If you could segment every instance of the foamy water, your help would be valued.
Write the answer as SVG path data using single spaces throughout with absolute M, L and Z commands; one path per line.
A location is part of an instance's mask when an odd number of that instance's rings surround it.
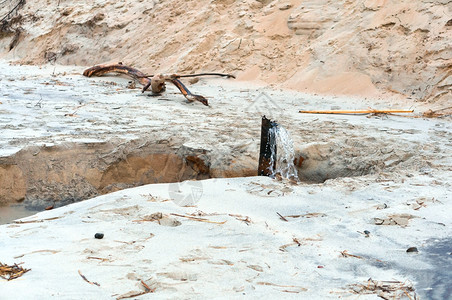
M 269 131 L 270 139 L 274 139 L 276 142 L 276 155 L 272 153 L 270 166 L 272 174 L 271 178 L 272 177 L 278 174 L 283 178 L 290 179 L 298 181 L 298 174 L 294 164 L 294 160 L 295 156 L 294 152 L 293 141 L 288 132 L 284 127 L 279 125 L 275 127 L 272 127 Z M 273 159 L 276 159 L 276 165 L 275 170 L 273 170 Z

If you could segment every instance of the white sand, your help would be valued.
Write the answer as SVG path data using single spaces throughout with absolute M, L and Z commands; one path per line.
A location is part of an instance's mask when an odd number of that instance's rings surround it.
M 33 269 L 21 278 L 10 282 L 0 281 L 2 296 L 33 299 L 54 297 L 59 299 L 82 298 L 108 298 L 144 289 L 139 280 L 143 280 L 160 297 L 192 298 L 201 297 L 240 297 L 244 295 L 260 298 L 280 297 L 333 298 L 350 295 L 348 284 L 366 283 L 367 279 L 412 282 L 426 288 L 432 282 L 417 282 L 416 274 L 434 271 L 429 254 L 423 251 L 436 239 L 450 238 L 450 197 L 442 186 L 431 185 L 431 175 L 419 175 L 402 183 L 390 180 L 379 182 L 367 177 L 333 180 L 321 185 L 289 185 L 266 178 L 214 179 L 201 182 L 202 196 L 195 207 L 181 207 L 169 200 L 167 184 L 149 185 L 96 198 L 55 210 L 41 213 L 23 220 L 45 220 L 40 223 L 1 225 L 0 256 L 4 262 L 24 262 L 23 266 Z M 168 215 L 172 213 L 198 216 L 221 224 L 206 223 L 170 215 L 182 224 L 176 227 L 162 226 L 155 222 L 134 222 L 158 212 Z M 408 214 L 412 216 L 408 226 L 374 226 L 374 217 L 385 218 L 393 214 Z M 426 206 L 413 211 L 414 200 L 423 198 Z M 278 217 L 277 212 L 284 216 L 314 214 L 306 217 L 290 218 L 285 222 Z M 100 286 L 90 285 L 79 276 L 78 269 L 90 281 L 97 282 Z M 420 254 L 406 253 L 406 248 L 417 246 Z M 343 257 L 341 252 L 345 251 L 363 258 Z M 102 240 L 93 239 L 97 231 L 106 235 Z M 389 206 L 385 209 L 377 209 L 385 203 Z M 370 236 L 365 238 L 364 230 L 370 231 Z M 294 237 L 299 241 L 300 247 L 293 242 Z M 445 291 L 434 290 L 439 295 Z

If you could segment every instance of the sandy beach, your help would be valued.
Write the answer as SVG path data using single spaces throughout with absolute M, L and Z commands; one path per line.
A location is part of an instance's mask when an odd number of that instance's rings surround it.
M 366 0 L 351 1 L 271 0 L 148 1 L 108 0 L 49 1 L 0 0 L 0 299 L 256 299 L 452 299 L 451 197 L 452 191 L 452 54 L 450 45 L 452 8 L 450 1 Z M 276 136 L 276 168 L 290 168 L 291 177 L 274 171 L 270 177 L 258 176 L 262 116 L 278 124 L 268 137 Z M 82 76 L 89 66 L 115 63 L 138 69 L 143 74 L 159 75 L 132 79 L 126 75 Z M 157 77 L 166 79 L 166 90 L 161 93 L 141 92 L 143 82 L 152 81 L 151 90 L 158 86 Z M 178 77 L 207 72 L 229 74 L 233 76 Z M 176 77 L 192 92 L 182 96 Z M 204 96 L 209 105 L 186 100 Z

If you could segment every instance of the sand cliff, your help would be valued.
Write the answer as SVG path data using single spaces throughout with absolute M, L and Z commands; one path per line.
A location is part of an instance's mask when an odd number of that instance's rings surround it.
M 452 22 L 452 2 L 447 0 L 429 1 L 392 1 L 388 0 L 322 1 L 217 0 L 205 1 L 114 1 L 110 0 L 54 1 L 29 1 L 3 22 L 0 34 L 0 58 L 31 64 L 51 63 L 85 65 L 121 61 L 150 72 L 165 72 L 225 71 L 236 73 L 241 80 L 257 80 L 279 87 L 314 93 L 355 95 L 374 97 L 395 93 L 406 99 L 430 103 L 443 107 L 450 103 L 452 92 L 452 49 L 451 44 Z M 19 1 L 5 1 L 0 11 L 2 19 Z

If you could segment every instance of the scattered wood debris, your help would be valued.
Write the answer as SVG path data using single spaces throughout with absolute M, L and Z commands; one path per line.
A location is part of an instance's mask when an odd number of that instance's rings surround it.
M 209 223 L 216 224 L 224 224 L 228 221 L 219 222 L 211 221 L 207 219 L 204 218 L 194 217 L 186 215 L 182 215 L 174 213 L 171 213 L 171 215 L 181 217 L 187 218 L 196 221 Z
M 10 266 L 2 263 L 0 261 L 0 277 L 8 281 L 21 277 L 22 275 L 31 270 L 32 269 L 27 269 L 22 267 L 17 264 L 16 263 Z
M 375 294 L 384 299 L 400 299 L 405 296 L 412 300 L 417 298 L 414 287 L 410 282 L 390 281 L 380 281 L 369 279 L 366 283 L 358 284 L 352 284 L 348 286 L 348 287 L 352 293 L 362 295 L 371 294 Z

